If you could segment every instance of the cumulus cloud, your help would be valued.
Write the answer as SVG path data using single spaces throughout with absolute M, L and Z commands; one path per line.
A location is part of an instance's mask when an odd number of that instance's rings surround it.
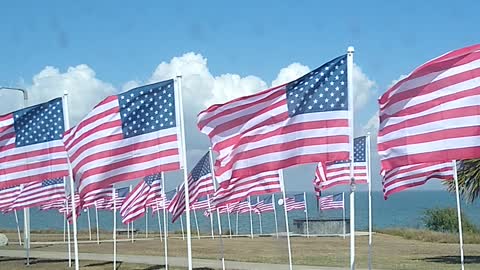
M 62 96 L 66 89 L 69 93 L 69 108 L 70 116 L 73 125 L 77 122 L 99 102 L 105 97 L 114 93 L 115 89 L 112 84 L 103 81 L 97 78 L 94 70 L 87 65 L 84 64 L 73 67 L 69 67 L 66 72 L 62 72 L 57 68 L 49 66 L 46 67 L 33 77 L 32 84 L 26 86 L 30 96 L 29 101 L 30 104 L 35 104 L 47 101 L 54 98 Z
M 368 78 L 368 77 L 362 70 L 358 65 L 354 64 L 353 69 L 353 82 L 355 87 L 354 90 L 354 102 L 355 110 L 357 110 L 364 107 L 370 99 L 374 96 L 377 85 L 376 82 Z
M 311 70 L 308 66 L 303 65 L 299 63 L 293 63 L 286 67 L 281 69 L 277 76 L 275 80 L 273 80 L 271 86 L 276 86 L 284 84 L 294 80 L 307 73 Z

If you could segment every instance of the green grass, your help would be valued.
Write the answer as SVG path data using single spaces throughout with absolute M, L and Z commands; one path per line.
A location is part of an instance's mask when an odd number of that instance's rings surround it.
M 437 232 L 428 230 L 410 229 L 402 228 L 393 228 L 391 229 L 378 230 L 377 232 L 390 235 L 399 236 L 405 239 L 412 240 L 417 240 L 426 242 L 441 243 L 459 243 L 459 238 L 458 234 L 450 233 Z M 465 233 L 464 231 L 463 238 L 465 244 L 480 244 L 480 234 L 472 233 Z

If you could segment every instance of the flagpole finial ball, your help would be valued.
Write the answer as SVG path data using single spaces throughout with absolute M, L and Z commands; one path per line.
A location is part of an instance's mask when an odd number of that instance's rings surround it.
M 354 51 L 354 47 L 353 46 L 349 46 L 347 49 L 348 54 L 349 53 L 353 53 Z
M 278 201 L 278 205 L 281 205 L 279 206 L 283 205 L 284 202 L 283 199 L 279 199 Z

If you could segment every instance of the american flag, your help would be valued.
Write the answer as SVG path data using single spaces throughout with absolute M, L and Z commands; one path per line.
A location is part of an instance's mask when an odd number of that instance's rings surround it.
M 206 195 L 206 197 L 201 198 L 196 201 L 196 202 L 191 205 L 191 209 L 194 210 L 202 210 L 209 209 L 210 205 L 209 199 Z
M 218 206 L 235 203 L 243 200 L 250 196 L 257 196 L 276 193 L 281 191 L 278 171 L 271 172 L 262 172 L 257 175 L 239 179 L 232 179 L 229 181 L 224 183 L 218 188 L 213 197 L 213 204 Z
M 304 195 L 303 193 L 301 194 L 295 194 L 293 198 L 289 197 L 287 197 L 285 203 L 284 201 L 287 211 L 301 210 L 305 210 L 306 209 L 305 204 Z
M 428 180 L 439 180 L 444 181 L 453 179 L 453 171 L 452 162 L 447 162 L 427 163 L 403 166 L 386 171 L 387 170 L 382 170 L 383 181 L 382 179 L 383 186 L 384 198 L 386 199 L 391 195 L 395 193 L 400 192 L 406 189 L 411 188 L 425 184 Z
M 72 201 L 70 193 L 66 198 L 65 204 L 64 204 L 62 208 L 59 208 L 59 212 L 65 214 L 67 219 L 71 225 L 73 222 L 73 218 L 72 220 L 73 215 L 72 206 Z M 76 213 L 76 218 L 77 218 L 81 215 L 80 198 L 79 194 L 75 193 L 73 198 L 74 200 L 75 207 Z
M 208 195 L 214 193 L 214 188 L 212 178 L 211 168 L 210 161 L 210 154 L 208 151 L 199 161 L 196 165 L 192 170 L 188 176 L 189 193 L 190 205 L 197 201 L 200 197 Z M 186 206 L 184 185 L 182 184 L 178 189 L 178 191 L 173 198 L 169 206 L 169 210 L 172 214 L 172 222 L 175 222 L 185 211 Z
M 255 205 L 254 210 L 257 213 L 263 213 L 272 212 L 275 210 L 275 206 L 274 195 L 272 194 L 271 196 L 267 196 L 267 197 L 263 199 Z
M 4 188 L 34 182 L 38 182 L 47 179 L 51 179 L 68 176 L 68 166 L 67 155 L 62 140 L 64 129 L 64 123 L 62 101 L 61 97 L 51 101 L 16 111 L 0 117 L 0 188 Z
M 55 201 L 61 199 L 65 197 L 65 189 L 63 177 L 58 179 L 44 180 L 44 181 L 25 184 L 20 186 L 20 192 L 18 196 L 15 200 L 12 206 L 15 209 L 20 210 L 20 209 L 36 207 L 51 201 Z
M 351 182 L 350 177 L 350 163 L 348 159 L 343 161 L 337 161 L 324 163 L 320 162 L 317 166 L 315 173 L 314 186 L 316 192 L 340 185 L 350 185 Z M 364 184 L 368 183 L 367 164 L 366 143 L 367 137 L 365 136 L 354 138 L 354 173 L 355 183 L 360 184 Z
M 60 209 L 61 208 L 65 205 L 65 201 L 66 199 L 64 195 L 61 199 L 53 200 L 55 201 L 50 201 L 39 206 L 39 209 L 42 210 Z
M 346 160 L 349 155 L 349 114 L 347 78 L 347 55 L 338 57 L 292 82 L 249 96 L 239 98 L 220 105 L 214 105 L 199 113 L 197 124 L 201 132 L 209 136 L 214 150 L 219 154 L 215 163 L 215 173 L 220 183 L 237 178 L 244 178 L 264 172 L 277 170 L 295 165 L 325 161 Z
M 65 132 L 64 140 L 71 162 L 75 178 L 79 183 L 79 190 L 82 200 L 88 192 L 108 187 L 115 183 L 144 177 L 162 172 L 177 170 L 181 167 L 179 126 L 178 121 L 180 108 L 177 104 L 178 99 L 173 80 L 169 80 L 136 88 L 120 94 L 108 97 L 97 105 L 78 125 Z
M 99 189 L 90 191 L 85 193 L 85 195 L 83 199 L 83 203 L 82 208 L 86 208 L 94 206 L 97 201 L 99 201 L 103 203 L 108 202 L 112 203 L 112 190 L 113 186 L 109 186 L 109 187 Z
M 160 198 L 160 204 L 151 204 L 152 212 L 153 213 L 157 211 L 163 210 L 164 208 L 168 210 L 169 207 L 172 199 L 175 195 L 177 191 L 177 189 L 176 189 L 169 191 L 162 195 L 162 198 Z
M 8 212 L 12 210 L 13 210 L 12 205 L 18 196 L 20 192 L 20 186 L 15 186 L 13 187 L 0 189 L 0 212 Z
M 161 198 L 161 174 L 157 174 L 145 177 L 129 194 L 125 199 L 121 207 L 120 211 L 122 218 L 122 222 L 125 224 L 129 223 L 143 216 L 144 215 L 148 204 L 155 200 Z
M 253 210 L 252 207 L 250 200 L 250 197 L 248 197 L 248 198 L 244 200 L 232 205 L 231 210 L 231 212 L 242 214 L 244 213 L 248 213 Z
M 110 205 L 110 210 L 117 210 L 121 209 L 122 206 L 127 196 L 129 195 L 130 191 L 130 187 L 123 187 L 121 188 L 115 188 L 115 209 L 114 208 L 114 202 L 112 197 L 110 197 L 111 207 Z
M 478 99 L 480 92 L 480 45 L 475 45 L 447 53 L 426 63 L 419 67 L 384 93 L 379 100 L 380 108 L 379 116 L 380 122 L 378 137 L 378 151 L 381 158 L 382 168 L 388 170 L 406 165 L 478 158 L 480 157 L 480 135 L 478 127 L 480 123 L 480 103 Z
M 344 207 L 344 197 L 343 193 L 338 193 L 340 194 L 330 195 L 327 196 L 319 198 L 320 210 L 324 210 L 343 209 Z

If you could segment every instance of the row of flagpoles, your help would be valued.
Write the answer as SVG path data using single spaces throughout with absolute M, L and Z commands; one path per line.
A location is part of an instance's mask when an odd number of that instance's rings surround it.
M 97 105 L 84 119 L 70 129 L 67 90 L 63 99 L 59 98 L 2 116 L 0 122 L 5 140 L 0 151 L 1 157 L 5 159 L 0 188 L 4 188 L 65 177 L 69 180 L 74 247 L 75 267 L 79 268 L 76 218 L 80 209 L 106 196 L 116 183 L 142 178 L 169 171 L 183 170 L 184 181 L 169 207 L 173 222 L 185 212 L 188 266 L 192 270 L 190 208 L 201 196 L 213 193 L 212 203 L 218 214 L 220 206 L 240 201 L 249 195 L 256 195 L 254 190 L 241 191 L 248 183 L 276 180 L 281 186 L 263 190 L 265 194 L 281 191 L 286 203 L 283 170 L 291 166 L 317 162 L 328 182 L 330 167 L 347 165 L 347 173 L 343 182 L 350 185 L 350 268 L 355 269 L 355 191 L 357 182 L 355 141 L 353 132 L 354 120 L 353 47 L 349 47 L 346 54 L 332 60 L 292 82 L 222 104 L 214 105 L 198 114 L 198 129 L 210 138 L 212 148 L 217 154 L 215 161 L 210 151 L 189 174 L 186 161 L 185 130 L 181 89 L 181 77 L 132 89 L 118 95 L 108 97 Z M 380 99 L 380 127 L 378 137 L 378 149 L 381 159 L 383 183 L 386 197 L 396 192 L 425 183 L 428 179 L 454 180 L 456 185 L 461 260 L 463 269 L 463 247 L 456 161 L 478 157 L 475 125 L 479 124 L 473 99 L 479 86 L 476 73 L 468 72 L 477 66 L 480 44 L 445 54 L 426 63 L 389 89 Z M 29 209 L 25 206 L 25 244 L 28 261 L 29 241 Z M 209 176 L 214 188 L 206 191 L 196 183 Z M 452 128 L 465 130 L 471 137 L 455 137 Z M 288 222 L 286 222 L 290 268 L 292 267 Z M 115 209 L 115 191 L 111 192 Z M 144 214 L 146 208 L 139 207 L 140 214 Z M 75 202 L 76 189 L 80 198 Z M 287 210 L 284 206 L 287 221 Z

